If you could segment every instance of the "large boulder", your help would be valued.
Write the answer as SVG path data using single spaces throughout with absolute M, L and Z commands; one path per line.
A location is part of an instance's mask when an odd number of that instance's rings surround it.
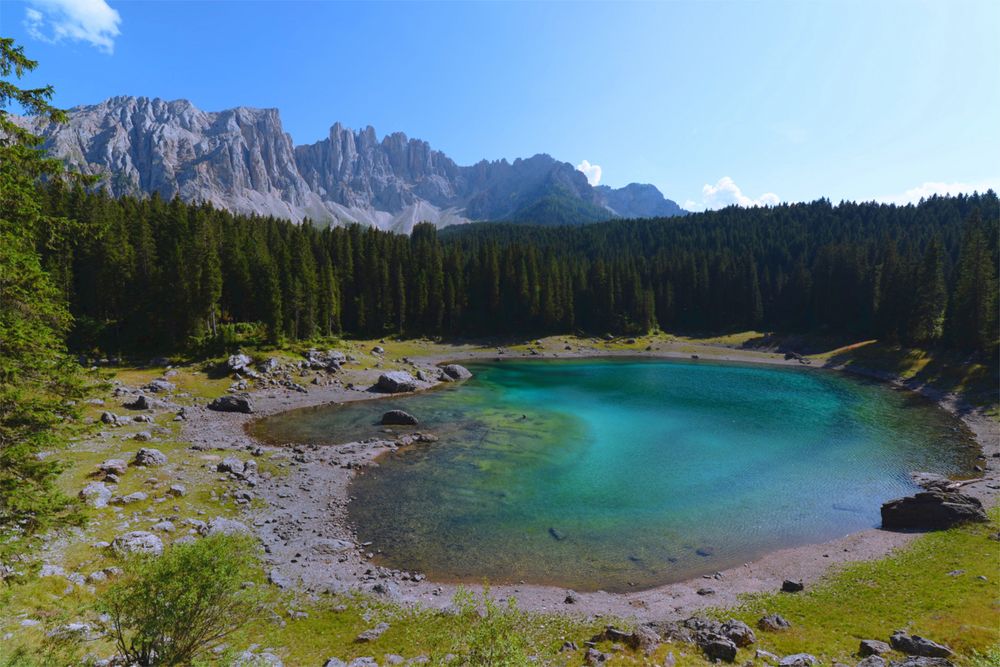
M 418 421 L 413 415 L 401 410 L 391 410 L 384 413 L 381 419 L 381 425 L 417 425 Z
M 889 652 L 891 648 L 888 643 L 877 640 L 861 640 L 859 650 L 859 654 L 864 657 L 875 655 L 881 655 Z
M 882 527 L 889 530 L 938 530 L 968 522 L 986 522 L 988 518 L 980 501 L 973 497 L 956 492 L 934 489 L 908 497 L 891 500 L 881 507 Z
M 441 367 L 442 373 L 452 380 L 465 380 L 472 377 L 472 373 L 464 367 L 458 364 L 449 364 Z
M 247 396 L 231 395 L 226 395 L 215 399 L 208 405 L 209 409 L 222 412 L 236 412 L 249 414 L 254 412 L 253 406 L 250 400 Z
M 133 531 L 116 537 L 111 544 L 111 549 L 118 555 L 138 554 L 161 555 L 163 550 L 163 544 L 160 538 L 148 531 Z
M 252 362 L 251 358 L 244 354 L 240 353 L 229 356 L 227 360 L 227 367 L 230 372 L 241 372 L 246 370 Z
M 218 472 L 241 474 L 245 471 L 245 465 L 243 461 L 235 457 L 227 457 L 218 463 L 216 468 Z
M 94 482 L 87 485 L 80 491 L 79 496 L 86 504 L 92 507 L 99 508 L 106 507 L 112 496 L 112 492 L 103 482 Z
M 378 379 L 376 387 L 379 391 L 387 393 L 399 393 L 415 391 L 418 387 L 418 383 L 416 379 L 408 373 L 404 371 L 390 371 L 380 375 Z
M 908 635 L 901 631 L 897 631 L 891 636 L 890 641 L 891 646 L 898 651 L 909 655 L 933 658 L 946 658 L 952 655 L 952 650 L 948 647 L 917 635 Z
M 163 465 L 167 463 L 167 457 L 163 453 L 156 449 L 152 448 L 141 448 L 135 455 L 132 464 L 136 466 L 142 466 L 146 467 Z

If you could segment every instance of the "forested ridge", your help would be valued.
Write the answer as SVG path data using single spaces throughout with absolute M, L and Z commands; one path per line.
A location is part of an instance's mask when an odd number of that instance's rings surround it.
M 529 335 L 560 332 L 639 333 L 658 326 L 665 330 L 710 332 L 751 328 L 782 331 L 827 332 L 876 337 L 905 344 L 993 351 L 997 335 L 998 200 L 995 193 L 932 198 L 916 206 L 821 201 L 764 208 L 731 208 L 679 218 L 621 221 L 565 228 L 483 223 L 439 230 L 421 223 L 410 237 L 358 226 L 320 228 L 269 218 L 237 216 L 208 206 L 159 199 L 113 198 L 56 181 L 43 189 L 45 215 L 73 220 L 73 232 L 39 236 L 45 266 L 66 294 L 76 324 L 69 340 L 74 350 L 113 353 L 178 349 L 218 337 L 235 323 L 257 323 L 269 340 L 301 340 L 337 334 L 462 336 Z

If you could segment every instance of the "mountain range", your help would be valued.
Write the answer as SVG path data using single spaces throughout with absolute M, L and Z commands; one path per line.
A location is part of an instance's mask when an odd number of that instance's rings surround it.
M 482 220 L 560 224 L 593 222 L 611 218 L 666 217 L 687 213 L 652 185 L 634 183 L 618 189 L 591 186 L 582 172 L 543 153 L 526 159 L 486 161 L 463 167 L 424 141 L 396 132 L 379 139 L 371 125 L 357 132 L 335 123 L 322 141 L 296 146 L 283 130 L 278 110 L 240 107 L 218 112 L 203 112 L 188 101 L 119 96 L 94 105 L 73 107 L 65 124 L 22 118 L 18 122 L 45 138 L 45 148 L 77 171 L 100 176 L 100 185 L 116 196 L 158 194 L 191 202 L 205 201 L 234 212 L 329 223 L 357 222 L 406 233 L 418 222 L 429 221 L 439 226 Z

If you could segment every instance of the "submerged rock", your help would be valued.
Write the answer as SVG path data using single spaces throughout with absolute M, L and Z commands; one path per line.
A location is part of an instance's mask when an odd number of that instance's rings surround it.
M 391 410 L 384 413 L 381 419 L 381 425 L 417 425 L 418 421 L 414 416 L 402 410 Z
M 449 364 L 442 367 L 441 368 L 442 373 L 453 380 L 465 380 L 472 377 L 472 373 L 464 367 L 458 364 Z
M 892 500 L 884 504 L 881 509 L 882 527 L 889 530 L 937 530 L 944 529 L 966 522 L 986 522 L 988 518 L 980 501 L 973 497 L 960 493 L 934 489 L 911 496 Z

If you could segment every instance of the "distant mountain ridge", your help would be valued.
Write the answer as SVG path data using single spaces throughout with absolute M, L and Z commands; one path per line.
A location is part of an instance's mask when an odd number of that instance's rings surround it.
M 379 141 L 372 126 L 356 132 L 335 122 L 326 139 L 297 147 L 283 130 L 278 110 L 240 107 L 218 112 L 203 112 L 186 100 L 169 101 L 123 96 L 69 110 L 69 123 L 59 125 L 33 119 L 21 119 L 22 124 L 46 138 L 45 147 L 76 170 L 103 176 L 100 184 L 115 196 L 160 194 L 167 199 L 177 195 L 187 202 L 205 201 L 238 213 L 269 215 L 300 221 L 307 217 L 319 222 L 357 222 L 406 233 L 419 221 L 429 221 L 441 226 L 477 220 L 536 222 L 542 224 L 581 223 L 607 219 L 683 215 L 684 211 L 651 185 L 631 184 L 623 188 L 594 187 L 570 164 L 541 153 L 527 159 L 484 161 L 462 167 L 424 141 L 396 132 Z

